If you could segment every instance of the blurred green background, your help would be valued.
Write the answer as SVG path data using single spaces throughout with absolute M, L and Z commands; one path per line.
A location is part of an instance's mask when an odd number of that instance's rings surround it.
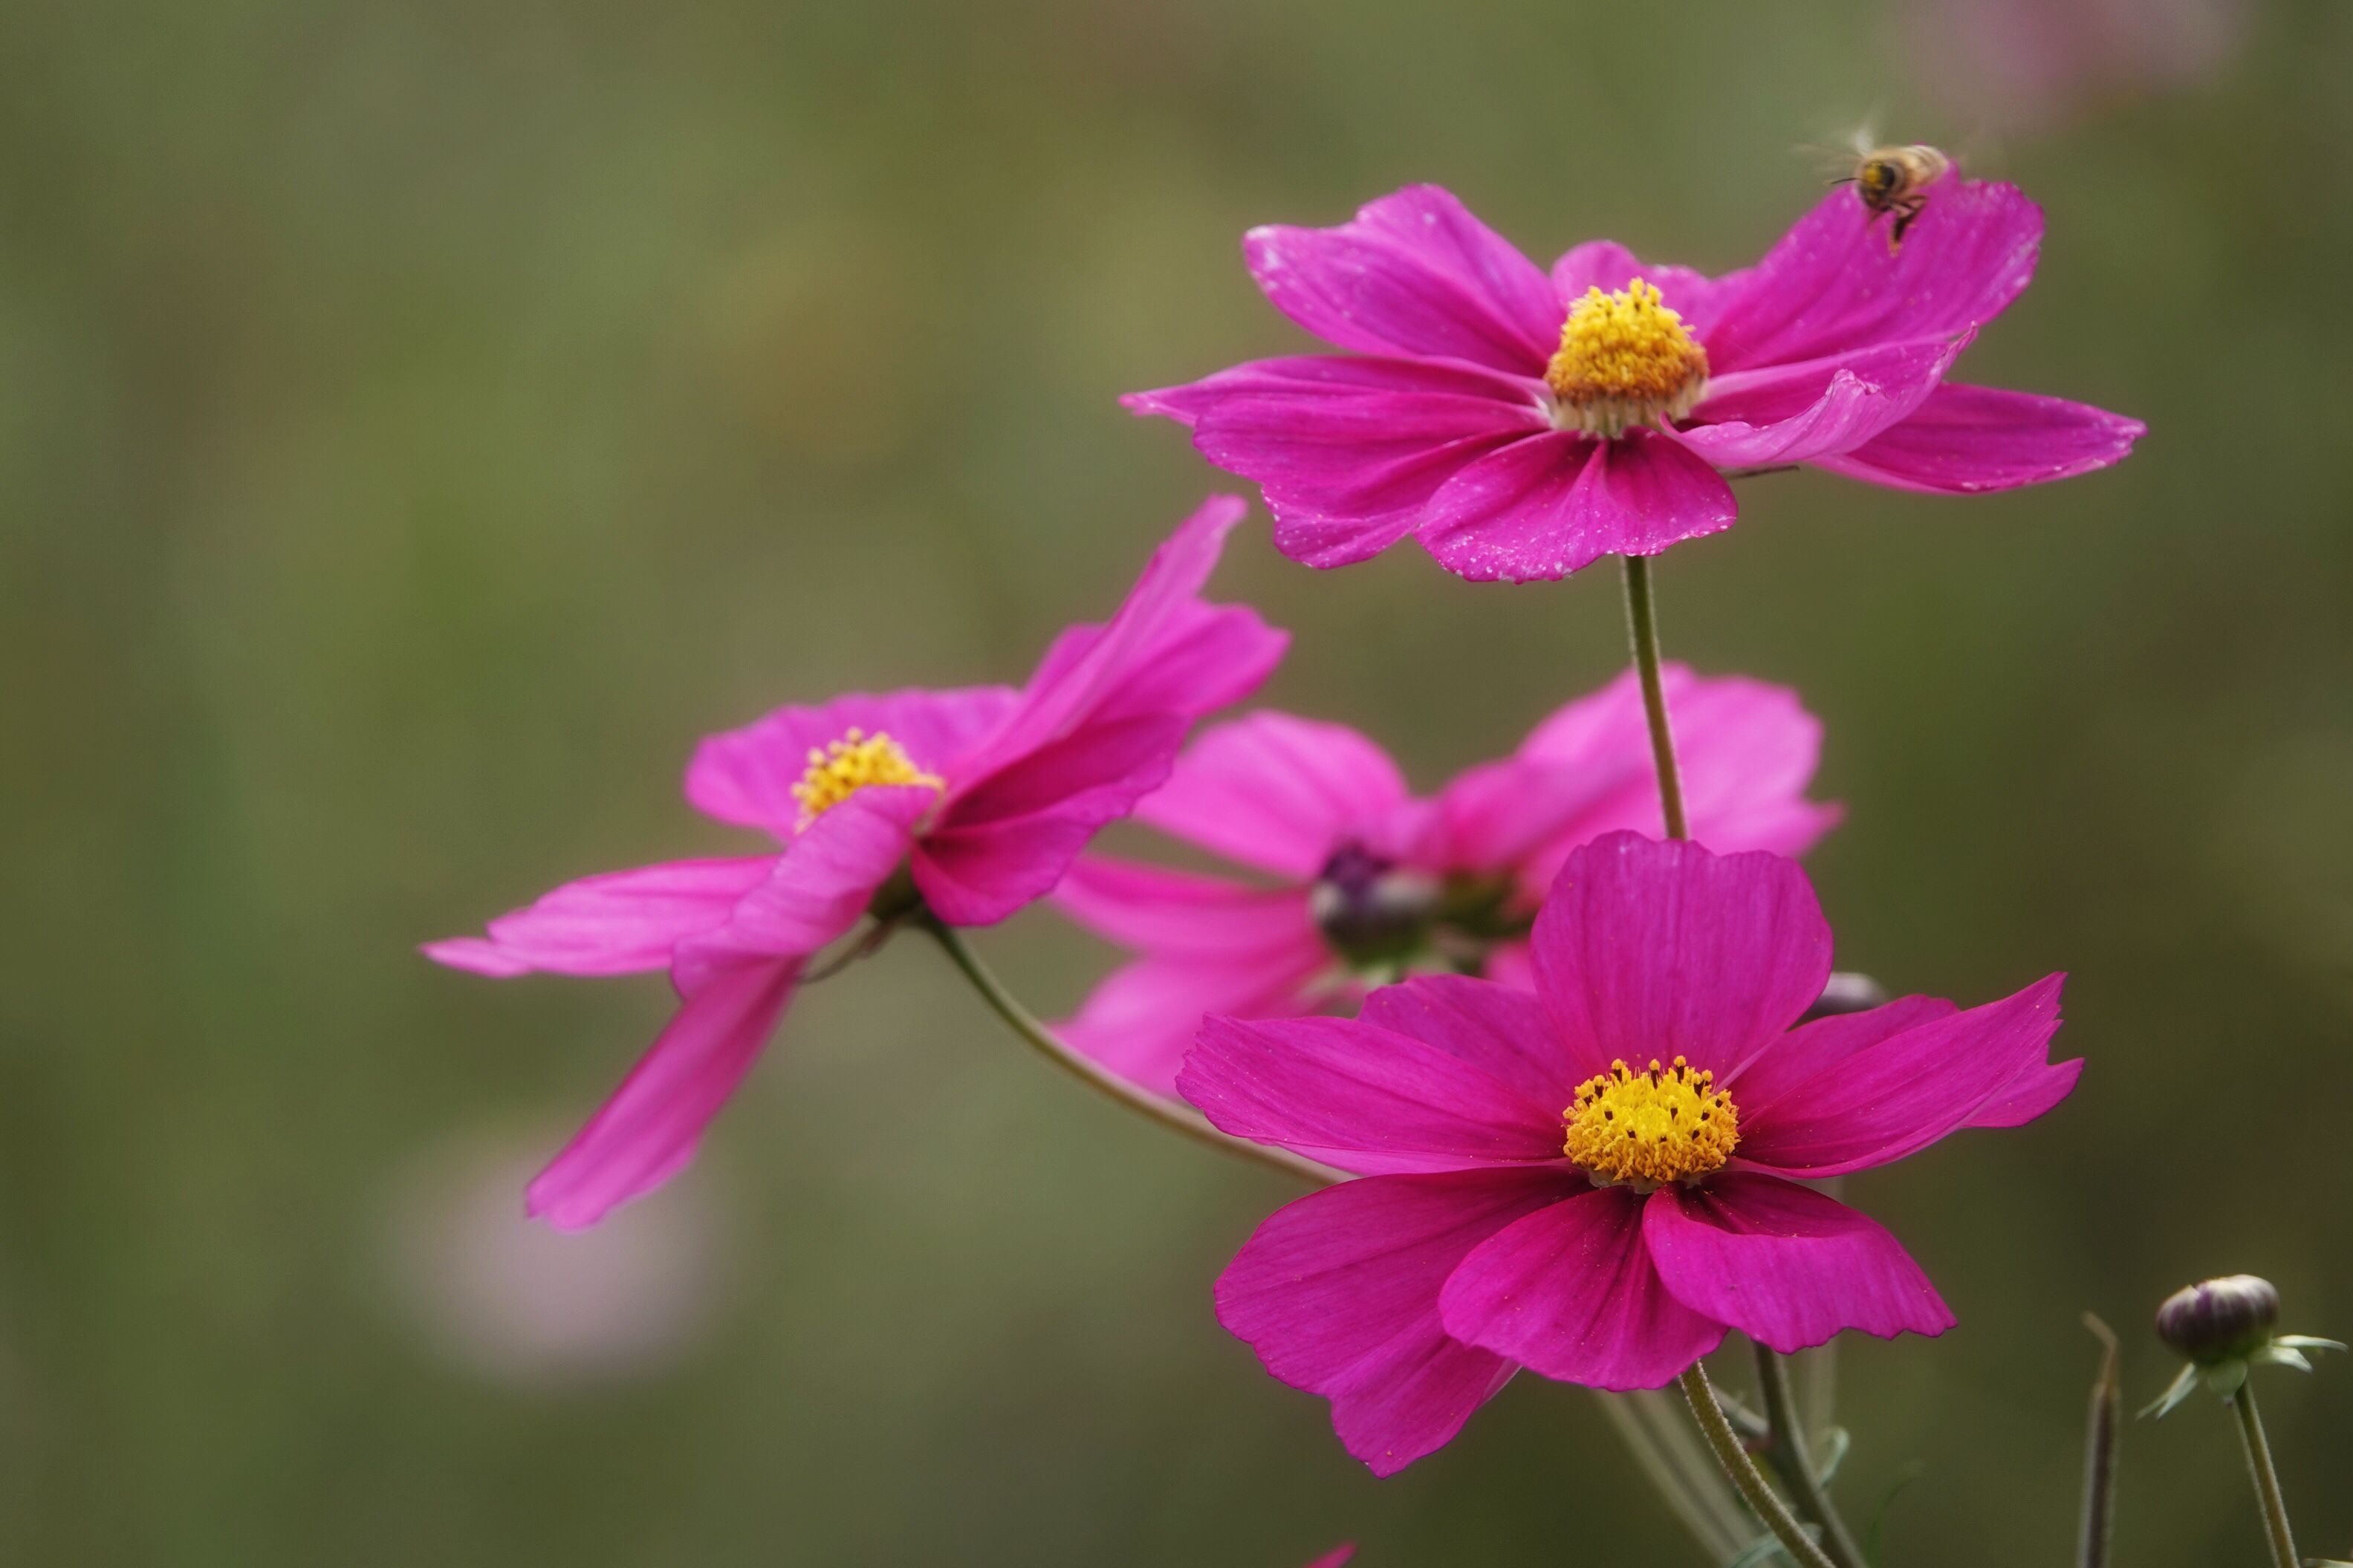
M 2353 1001 L 2353 540 L 2348 533 L 2353 10 L 2067 0 L 2080 37 L 2001 55 L 1999 6 L 1261 0 L 863 4 L 21 0 L 0 35 L 0 1562 L 33 1564 L 1293 1564 L 1354 1536 L 1363 1566 L 1696 1561 L 1579 1391 L 1523 1377 L 1443 1453 L 1377 1483 L 1209 1318 L 1209 1279 L 1285 1187 L 1128 1121 L 1029 1059 L 915 942 L 807 994 L 688 1180 L 577 1247 L 520 1225 L 518 1182 L 602 1098 L 666 1014 L 662 981 L 491 983 L 432 968 L 411 951 L 585 872 L 743 844 L 683 807 L 676 778 L 698 735 L 847 688 L 1018 679 L 1055 628 L 1107 612 L 1157 537 L 1225 478 L 1113 398 L 1304 342 L 1252 289 L 1236 239 L 1253 222 L 1330 223 L 1406 181 L 1440 180 L 1540 260 L 1597 235 L 1716 269 L 1752 259 L 1821 189 L 1804 153 L 1869 111 L 2024 183 L 2051 216 L 2038 283 L 1968 354 L 1963 377 L 2084 398 L 2147 418 L 2154 434 L 2121 470 L 2025 494 L 1938 501 L 1801 474 L 1746 483 L 1739 528 L 1674 551 L 1659 574 L 1670 654 L 1797 685 L 1830 727 L 1820 789 L 1852 813 L 1812 862 L 1847 963 L 1905 988 L 1981 1001 L 2063 965 L 2084 1090 L 2035 1128 L 1967 1137 L 1853 1185 L 1936 1276 L 1963 1323 L 1942 1342 L 1855 1345 L 1843 1363 L 1850 1509 L 1884 1516 L 1887 1560 L 1922 1565 L 2068 1560 L 2093 1308 L 2125 1329 L 2136 1405 L 2172 1375 L 2146 1314 L 2189 1279 L 2246 1268 L 2279 1281 L 2296 1331 L 2353 1331 L 2345 1125 Z M 1461 585 L 1411 551 L 1325 576 L 1282 562 L 1259 520 L 1239 534 L 1218 584 L 1298 634 L 1271 700 L 1373 731 L 1430 786 L 1622 663 L 1615 573 L 1519 589 Z M 2205 1403 L 2126 1433 L 2120 1556 L 2147 1567 L 2262 1561 L 2229 1422 Z M 2353 1366 L 2263 1384 L 2306 1551 L 2353 1548 Z M 1039 910 L 984 944 L 1042 1008 L 1070 1005 L 1111 954 Z

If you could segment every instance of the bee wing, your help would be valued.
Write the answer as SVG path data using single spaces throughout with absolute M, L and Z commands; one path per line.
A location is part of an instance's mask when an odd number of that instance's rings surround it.
M 1834 184 L 1852 178 L 1861 159 L 1878 145 L 1877 132 L 1879 111 L 1875 109 L 1859 122 L 1842 120 L 1832 122 L 1823 140 L 1800 142 L 1793 149 Z
M 1797 143 L 1792 150 L 1806 159 L 1809 165 L 1833 184 L 1853 179 L 1858 164 L 1857 156 L 1842 149 L 1817 143 Z

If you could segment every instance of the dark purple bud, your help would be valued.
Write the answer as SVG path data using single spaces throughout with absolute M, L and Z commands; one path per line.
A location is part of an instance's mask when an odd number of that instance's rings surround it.
M 2207 1280 L 2183 1289 L 2167 1299 L 2156 1314 L 2156 1330 L 2162 1342 L 2197 1364 L 2209 1366 L 2249 1355 L 2271 1340 L 2278 1318 L 2280 1302 L 2276 1290 L 2267 1280 L 2250 1275 L 2237 1275 Z
M 1810 1022 L 1817 1018 L 1866 1011 L 1884 1005 L 1890 999 L 1884 988 L 1870 975 L 1851 972 L 1834 972 L 1828 978 L 1821 994 L 1802 1016 L 1800 1022 Z
M 1352 963 L 1371 964 L 1403 959 L 1424 943 L 1440 889 L 1433 879 L 1404 868 L 1357 845 L 1348 844 L 1333 852 L 1310 892 L 1310 911 L 1326 942 Z

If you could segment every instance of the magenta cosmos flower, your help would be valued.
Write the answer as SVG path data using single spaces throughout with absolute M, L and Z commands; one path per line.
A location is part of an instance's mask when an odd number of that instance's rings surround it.
M 677 1014 L 622 1086 L 528 1189 L 529 1210 L 562 1228 L 579 1228 L 665 1181 L 690 1159 L 704 1129 L 754 1061 L 814 953 L 848 932 L 881 896 L 895 914 L 923 908 L 953 926 L 993 924 L 1051 889 L 1092 835 L 1162 782 L 1196 720 L 1255 690 L 1280 658 L 1287 638 L 1245 607 L 1208 605 L 1198 595 L 1244 504 L 1223 496 L 1210 500 L 1163 544 L 1112 621 L 1071 627 L 1053 643 L 1027 686 L 848 696 L 818 707 L 783 707 L 753 725 L 704 741 L 686 772 L 685 795 L 707 816 L 770 834 L 782 847 L 756 856 L 668 863 L 573 882 L 490 924 L 488 938 L 436 942 L 423 951 L 442 963 L 502 978 L 533 971 L 596 976 L 667 969 L 682 1001 Z
M 1368 738 L 1345 727 L 1265 710 L 1205 733 L 1178 762 L 1168 784 L 1138 804 L 1138 819 L 1275 879 L 1271 887 L 1090 855 L 1079 861 L 1054 895 L 1057 905 L 1091 930 L 1145 954 L 1107 977 L 1060 1034 L 1073 1046 L 1143 1086 L 1168 1093 L 1205 1013 L 1255 1018 L 1351 1011 L 1368 989 L 1413 971 L 1454 969 L 1527 986 L 1526 933 L 1537 906 L 1571 847 L 1616 828 L 1664 833 L 1639 681 L 1630 670 L 1601 691 L 1566 704 L 1538 725 L 1511 758 L 1466 770 L 1432 798 L 1412 796 L 1396 763 Z M 1839 820 L 1841 808 L 1804 799 L 1819 755 L 1821 728 L 1791 690 L 1736 677 L 1703 679 L 1674 663 L 1663 668 L 1694 835 L 1715 849 L 1801 853 Z
M 1824 1342 L 1842 1329 L 1936 1335 L 1955 1321 L 1926 1276 L 1886 1230 L 1799 1181 L 1864 1170 L 1915 1153 L 1963 1126 L 2016 1126 L 2047 1111 L 2072 1089 L 2082 1063 L 2048 1064 L 2061 976 L 1968 1012 L 1923 996 L 1791 1027 L 1823 989 L 1832 939 L 1802 869 L 1767 852 L 1730 855 L 1620 831 L 1572 852 L 1534 926 L 1535 994 L 1468 977 L 1428 976 L 1372 994 L 1356 1020 L 1206 1021 L 1179 1087 L 1221 1130 L 1366 1173 L 1290 1205 L 1262 1225 L 1217 1284 L 1218 1315 L 1282 1381 L 1327 1396 L 1345 1447 L 1384 1476 L 1443 1445 L 1520 1364 L 1556 1379 L 1616 1390 L 1662 1386 L 1717 1344 L 1729 1326 L 1784 1352 Z
M 1451 572 L 1479 580 L 1558 578 L 1608 553 L 1648 555 L 1731 525 L 1738 509 L 1724 474 L 1802 464 L 1895 488 L 1955 494 L 2000 489 L 2080 474 L 2120 460 L 2144 426 L 2073 402 L 1944 382 L 1957 354 L 2031 281 L 2042 232 L 2041 210 L 2012 186 L 1945 179 L 1896 251 L 1851 188 L 1832 192 L 1753 268 L 1711 279 L 1682 266 L 1645 266 L 1620 245 L 1594 241 L 1571 249 L 1546 275 L 1437 186 L 1415 186 L 1372 203 L 1337 228 L 1258 227 L 1245 237 L 1245 258 L 1263 292 L 1293 321 L 1358 357 L 1301 356 L 1247 363 L 1188 385 L 1129 395 L 1126 406 L 1183 422 L 1208 460 L 1262 485 L 1283 553 L 1317 568 L 1362 561 L 1411 533 Z

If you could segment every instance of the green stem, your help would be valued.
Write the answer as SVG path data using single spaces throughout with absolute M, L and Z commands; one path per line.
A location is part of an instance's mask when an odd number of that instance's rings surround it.
M 1785 1360 L 1763 1342 L 1754 1343 L 1757 1377 L 1768 1427 L 1766 1457 L 1789 1492 L 1799 1514 L 1822 1530 L 1822 1548 L 1839 1568 L 1868 1568 L 1867 1563 L 1817 1474 L 1806 1434 L 1799 1419 L 1788 1367 Z
M 1011 994 L 965 941 L 960 931 L 926 912 L 912 919 L 934 937 L 990 1008 L 1020 1038 L 1058 1067 L 1087 1085 L 1141 1115 L 1194 1141 L 1321 1186 L 1349 1179 L 1348 1173 L 1282 1150 L 1232 1137 L 1217 1130 L 1198 1112 L 1128 1082 L 1063 1043 Z
M 1722 1410 L 1702 1363 L 1695 1362 L 1679 1377 L 1679 1384 L 1694 1417 L 1722 1468 L 1744 1500 L 1780 1543 L 1797 1568 L 1840 1568 L 1807 1533 L 1759 1473 Z
M 2083 1321 L 2103 1343 L 2104 1352 L 2099 1376 L 2091 1392 L 2087 1419 L 2085 1467 L 2079 1524 L 2078 1568 L 2107 1568 L 2115 1518 L 2115 1490 L 2121 1393 L 2118 1342 L 2112 1331 L 2096 1316 L 2086 1311 Z
M 2299 1568 L 2284 1500 L 2250 1383 L 2243 1384 L 2231 1395 L 2231 1403 L 2237 1413 L 2248 1466 L 2264 1517 L 2274 1568 Z
M 1630 639 L 1640 679 L 1652 749 L 1666 835 L 1671 840 L 1689 837 L 1678 768 L 1661 674 L 1661 654 L 1649 557 L 1630 554 L 1623 557 L 1625 588 Z

